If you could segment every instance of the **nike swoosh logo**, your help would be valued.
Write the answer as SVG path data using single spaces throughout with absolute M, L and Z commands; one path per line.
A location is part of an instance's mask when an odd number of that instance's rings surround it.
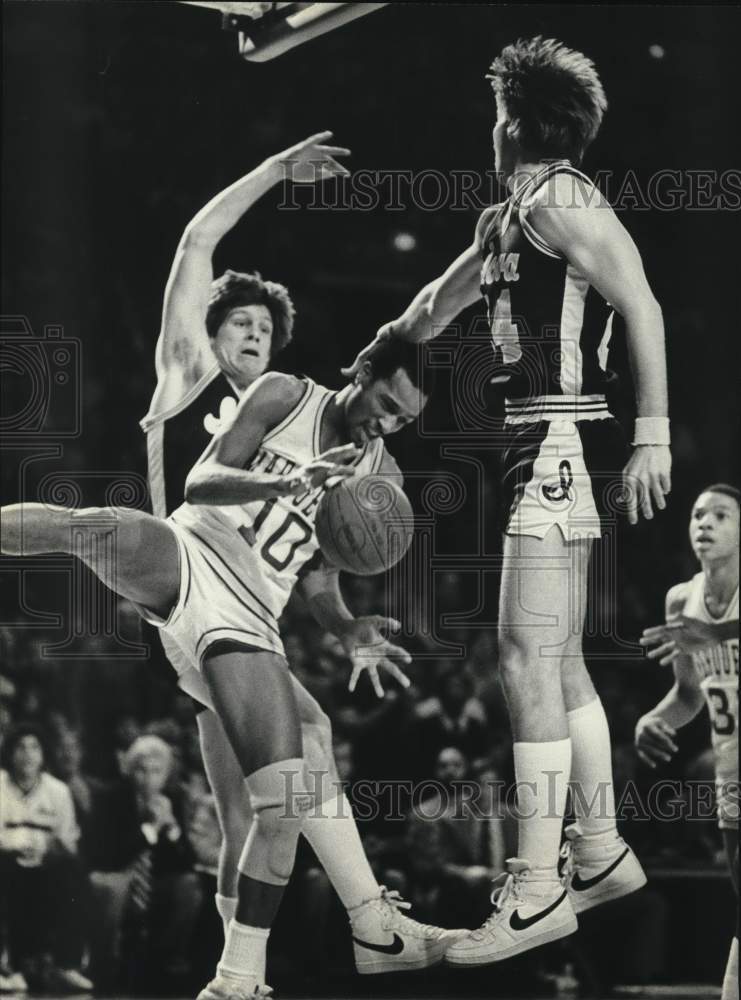
M 512 929 L 518 931 L 527 929 L 539 921 L 543 919 L 557 908 L 567 896 L 567 892 L 565 890 L 550 906 L 530 917 L 524 918 L 520 916 L 519 911 L 515 910 L 510 919 L 510 925 Z
M 400 936 L 395 933 L 392 942 L 386 945 L 368 942 L 358 939 L 353 936 L 352 940 L 358 945 L 369 950 L 385 954 L 394 955 L 400 954 L 404 948 L 404 943 Z
M 626 856 L 629 852 L 629 848 L 626 848 L 622 854 L 607 868 L 603 871 L 595 876 L 586 879 L 582 879 L 577 871 L 572 879 L 571 886 L 575 891 L 585 891 L 595 886 L 611 874 Z

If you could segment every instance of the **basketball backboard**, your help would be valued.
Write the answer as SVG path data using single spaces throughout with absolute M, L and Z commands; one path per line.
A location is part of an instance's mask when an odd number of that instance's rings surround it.
M 268 61 L 312 39 L 387 5 L 382 3 L 346 2 L 341 3 L 261 2 L 241 2 L 197 0 L 181 0 L 188 5 L 210 9 L 222 13 L 222 28 L 238 33 L 238 53 L 246 60 L 260 62 Z

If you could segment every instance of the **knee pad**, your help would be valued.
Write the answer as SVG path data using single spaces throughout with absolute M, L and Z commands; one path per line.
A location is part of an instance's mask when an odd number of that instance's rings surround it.
M 311 796 L 307 793 L 303 759 L 294 758 L 272 763 L 255 772 L 247 778 L 247 783 L 254 820 L 239 862 L 239 871 L 244 875 L 258 881 L 274 885 L 286 885 L 293 869 L 297 842 L 305 817 L 311 806 Z

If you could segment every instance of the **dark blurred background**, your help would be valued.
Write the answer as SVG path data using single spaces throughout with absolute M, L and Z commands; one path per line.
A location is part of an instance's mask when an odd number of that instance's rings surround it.
M 666 588 L 695 571 L 685 534 L 690 504 L 701 487 L 719 479 L 738 484 L 738 211 L 741 206 L 737 73 L 738 8 L 717 6 L 520 6 L 395 4 L 264 65 L 242 62 L 215 14 L 175 3 L 9 2 L 3 4 L 3 315 L 25 317 L 38 338 L 49 325 L 80 342 L 81 377 L 69 389 L 81 404 L 81 433 L 67 437 L 6 437 L 2 468 L 3 502 L 33 498 L 42 477 L 58 473 L 74 484 L 79 503 L 100 503 L 117 473 L 146 475 L 144 439 L 138 428 L 154 387 L 153 357 L 164 285 L 182 228 L 210 197 L 276 151 L 327 127 L 351 150 L 354 170 L 455 172 L 492 170 L 493 97 L 484 76 L 492 58 L 508 40 L 538 33 L 557 37 L 595 59 L 611 107 L 583 168 L 597 174 L 637 244 L 666 322 L 674 451 L 674 485 L 669 508 L 651 523 L 619 532 L 617 586 L 600 598 L 587 650 L 612 721 L 618 783 L 648 784 L 631 751 L 632 727 L 670 682 L 666 673 L 644 662 L 634 644 L 641 629 L 661 618 Z M 418 654 L 411 695 L 392 692 L 381 710 L 369 696 L 346 696 L 347 667 L 298 606 L 289 606 L 285 626 L 291 665 L 332 714 L 349 778 L 417 779 L 434 773 L 449 742 L 464 754 L 465 773 L 510 775 L 509 736 L 496 670 L 496 573 L 476 565 L 479 555 L 496 556 L 496 448 L 464 433 L 455 415 L 455 381 L 441 377 L 423 429 L 410 428 L 391 441 L 418 513 L 426 514 L 423 487 L 433 476 L 458 475 L 468 494 L 458 509 L 435 515 L 435 552 L 460 556 L 460 563 L 429 573 L 429 607 L 405 603 L 408 645 Z M 470 242 L 478 212 L 461 204 L 416 208 L 404 193 L 398 210 L 321 208 L 286 210 L 278 188 L 257 205 L 217 251 L 216 268 L 254 269 L 289 286 L 297 308 L 295 340 L 278 365 L 339 388 L 339 368 Z M 188 705 L 132 645 L 141 642 L 135 617 L 121 605 L 116 639 L 84 629 L 59 652 L 63 634 L 38 620 L 39 610 L 68 614 L 68 585 L 61 574 L 26 574 L 21 599 L 17 567 L 6 564 L 3 580 L 3 723 L 32 719 L 49 735 L 48 767 L 65 778 L 62 747 L 68 732 L 81 743 L 81 767 L 95 782 L 123 781 L 116 760 L 138 732 L 158 732 L 178 753 L 171 780 L 190 804 L 207 802 Z M 709 884 L 660 876 L 639 921 L 663 928 L 652 959 L 638 961 L 632 978 L 718 978 L 727 934 L 710 929 L 711 944 L 684 947 L 671 913 L 725 891 L 713 821 L 684 828 L 680 823 L 638 827 L 632 838 L 664 873 L 693 867 L 712 871 Z M 405 824 L 367 832 L 374 862 L 437 920 L 429 869 L 416 870 Z M 553 957 L 550 971 L 570 966 L 593 994 L 622 975 L 599 950 L 609 930 L 597 928 L 583 954 Z M 681 754 L 663 777 L 711 776 L 704 716 L 683 735 Z M 359 613 L 399 605 L 399 578 L 347 582 L 350 602 Z M 658 171 L 675 171 L 679 202 L 669 211 L 648 205 L 647 192 Z M 4 426 L 28 388 L 12 365 L 4 370 Z M 619 335 L 610 362 L 620 374 L 619 411 L 631 415 L 630 377 Z M 480 409 L 496 428 L 502 402 L 487 384 L 480 387 Z M 443 453 L 451 441 L 465 457 Z M 481 462 L 481 480 L 465 455 Z

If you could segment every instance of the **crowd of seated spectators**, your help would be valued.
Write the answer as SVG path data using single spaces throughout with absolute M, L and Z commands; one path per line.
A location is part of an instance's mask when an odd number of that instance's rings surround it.
M 171 681 L 150 674 L 147 661 L 127 670 L 114 662 L 87 669 L 84 686 L 73 687 L 74 666 L 42 660 L 15 635 L 4 636 L 15 647 L 0 685 L 0 721 L 3 731 L 0 813 L 0 949 L 4 986 L 58 994 L 89 989 L 151 994 L 195 990 L 209 977 L 220 952 L 222 930 L 213 902 L 220 839 L 214 804 L 203 773 L 192 706 Z M 338 770 L 352 801 L 368 802 L 368 787 L 379 804 L 375 814 L 357 810 L 362 838 L 379 882 L 399 891 L 413 904 L 417 919 L 446 926 L 477 926 L 488 914 L 492 880 L 515 849 L 516 828 L 507 791 L 513 780 L 510 736 L 491 634 L 470 633 L 464 659 L 440 658 L 417 637 L 407 691 L 388 681 L 383 701 L 363 684 L 352 696 L 347 690 L 348 670 L 335 642 L 308 621 L 301 607 L 290 605 L 285 622 L 286 649 L 293 670 L 332 717 Z M 556 965 L 573 967 L 587 994 L 622 976 L 638 983 L 665 975 L 668 962 L 668 903 L 659 889 L 650 887 L 601 917 L 556 951 Z M 345 914 L 306 843 L 301 843 L 295 872 L 272 939 L 273 976 L 292 971 L 302 985 L 353 969 Z M 594 675 L 612 722 L 617 799 L 632 802 L 654 777 L 640 768 L 632 748 L 632 726 L 666 681 L 647 682 L 645 666 L 610 662 L 599 663 Z M 620 819 L 623 831 L 649 867 L 720 866 L 721 853 L 712 817 L 701 823 L 642 821 L 630 807 Z M 699 723 L 672 775 L 693 775 L 709 780 L 706 731 Z M 601 922 L 636 944 L 620 968 L 600 952 Z M 365 581 L 349 588 L 356 613 L 377 611 L 382 595 Z M 553 960 L 539 955 L 529 963 L 529 971 L 548 976 Z M 136 690 L 136 697 L 121 700 L 119 677 Z

